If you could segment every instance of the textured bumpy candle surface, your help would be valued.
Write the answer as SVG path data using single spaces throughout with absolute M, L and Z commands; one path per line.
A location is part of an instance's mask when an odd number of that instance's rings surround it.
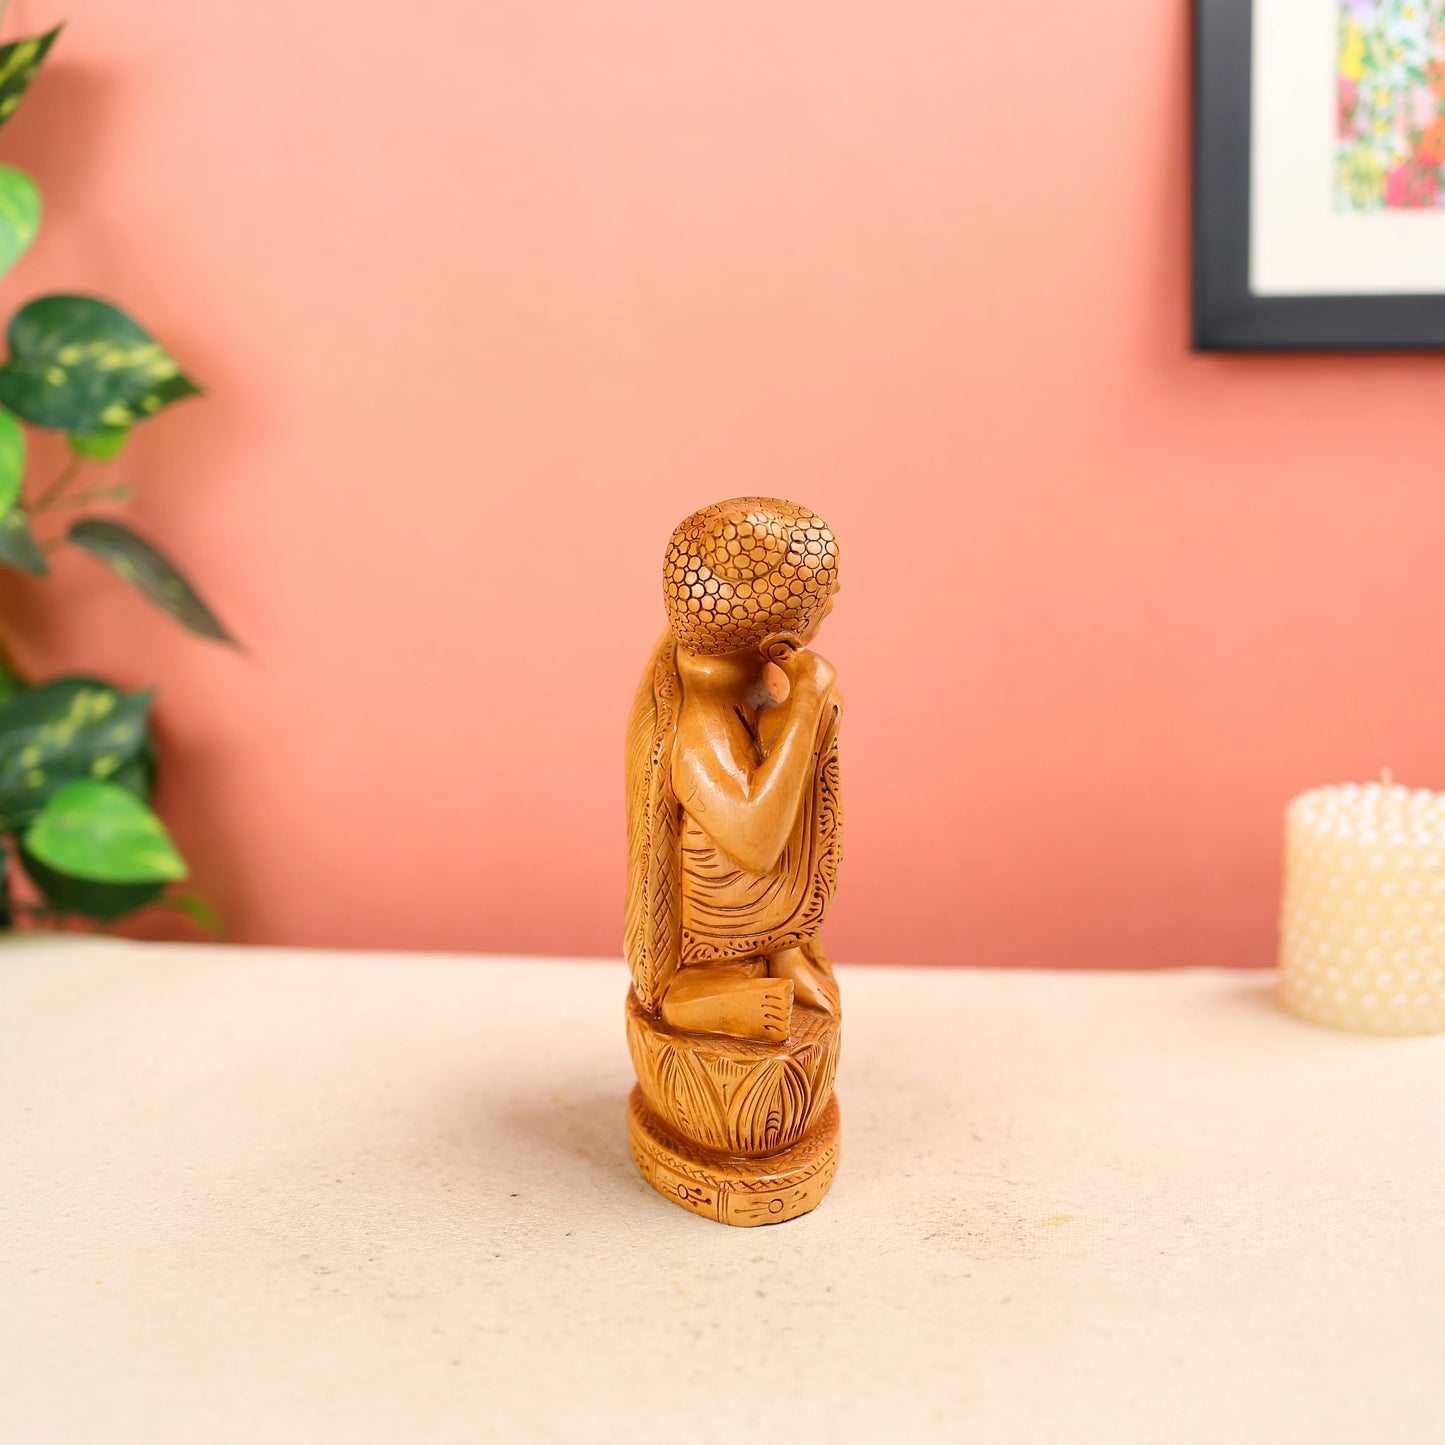
M 1301 1016 L 1339 1028 L 1381 1034 L 1415 1034 L 1445 1030 L 1445 795 L 1382 784 L 1320 788 L 1297 797 L 1288 809 L 1286 875 L 1282 916 L 1281 983 L 1285 1004 Z

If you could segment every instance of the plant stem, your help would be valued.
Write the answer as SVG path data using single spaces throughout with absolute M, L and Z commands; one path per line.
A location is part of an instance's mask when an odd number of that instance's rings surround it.
M 83 459 L 77 456 L 70 459 L 60 473 L 29 505 L 29 512 L 34 515 L 47 509 L 75 479 L 83 463 Z
M 121 500 L 130 497 L 133 489 L 127 483 L 116 486 L 97 488 L 85 492 L 56 497 L 47 503 L 45 510 L 54 510 L 69 507 L 83 506 L 91 502 L 110 499 Z M 32 515 L 36 509 L 31 507 Z

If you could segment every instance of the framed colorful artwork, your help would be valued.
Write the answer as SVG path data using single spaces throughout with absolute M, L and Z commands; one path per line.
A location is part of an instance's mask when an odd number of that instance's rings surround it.
M 1199 350 L 1445 349 L 1445 0 L 1195 0 L 1194 347 Z

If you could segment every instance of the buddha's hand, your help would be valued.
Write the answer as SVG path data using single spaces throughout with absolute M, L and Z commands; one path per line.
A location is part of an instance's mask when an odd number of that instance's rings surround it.
M 763 648 L 765 654 L 786 676 L 792 696 L 807 696 L 820 702 L 831 693 L 836 681 L 836 672 L 830 663 L 820 655 L 804 647 L 799 639 L 790 634 L 774 634 L 764 641 Z

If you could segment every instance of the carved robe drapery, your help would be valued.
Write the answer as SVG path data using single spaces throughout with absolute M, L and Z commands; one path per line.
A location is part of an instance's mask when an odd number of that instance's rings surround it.
M 638 998 L 648 1008 L 656 1008 L 677 967 L 687 964 L 746 958 L 812 942 L 817 938 L 835 890 L 841 845 L 841 808 L 838 779 L 837 733 L 840 708 L 836 702 L 823 710 L 814 744 L 812 772 L 792 834 L 777 865 L 766 873 L 751 873 L 729 857 L 681 807 L 671 784 L 672 754 L 683 687 L 676 667 L 676 642 L 668 635 L 659 644 L 639 686 L 630 722 L 627 751 L 629 866 L 629 908 L 625 926 L 628 958 Z

